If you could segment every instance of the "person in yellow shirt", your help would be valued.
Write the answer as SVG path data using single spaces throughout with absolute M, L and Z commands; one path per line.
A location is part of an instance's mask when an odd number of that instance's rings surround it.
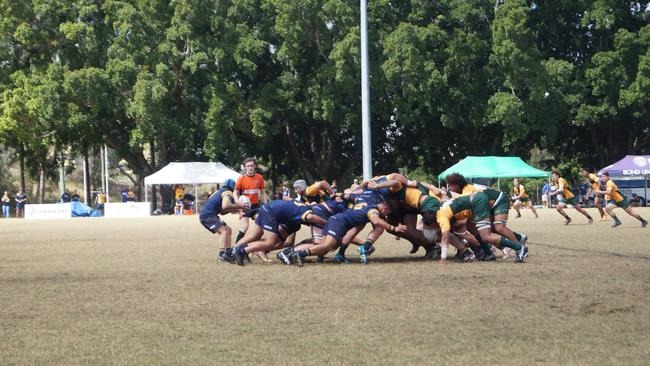
M 599 179 L 597 175 L 593 173 L 589 173 L 589 170 L 583 168 L 581 172 L 581 176 L 586 179 L 590 186 L 586 193 L 586 197 L 589 197 L 589 195 L 597 190 L 604 190 L 605 186 L 603 182 Z M 602 206 L 601 202 L 605 202 L 604 195 L 600 194 L 594 193 L 594 205 L 598 210 L 601 217 L 600 221 L 606 221 L 607 217 L 606 213 Z
M 102 188 L 99 193 L 96 196 L 96 200 L 95 198 L 96 204 L 96 208 L 102 212 L 103 214 L 104 210 L 104 206 L 106 202 L 106 195 L 103 190 Z
M 647 227 L 648 222 L 639 215 L 634 210 L 630 205 L 627 197 L 620 192 L 616 184 L 610 180 L 609 173 L 604 171 L 601 175 L 601 179 L 605 184 L 605 190 L 593 190 L 597 194 L 604 194 L 606 199 L 610 201 L 609 202 L 605 209 L 606 211 L 614 220 L 612 227 L 616 227 L 622 224 L 621 222 L 613 211 L 616 207 L 620 207 L 631 216 L 639 220 L 643 228 Z
M 549 193 L 549 197 L 554 195 L 558 196 L 558 202 L 556 209 L 565 219 L 565 225 L 567 225 L 573 220 L 563 211 L 569 204 L 573 205 L 575 209 L 586 217 L 587 217 L 589 224 L 593 223 L 593 219 L 588 212 L 581 208 L 580 204 L 577 199 L 571 191 L 571 187 L 564 178 L 560 177 L 560 173 L 556 170 L 554 170 L 551 175 L 551 179 L 553 183 L 557 188 Z
M 514 194 L 511 198 L 513 202 L 513 207 L 517 213 L 517 218 L 521 217 L 520 210 L 521 206 L 526 206 L 530 208 L 533 212 L 536 218 L 539 218 L 534 206 L 534 204 L 530 201 L 529 196 L 524 185 L 519 182 L 518 178 L 515 177 L 513 187 Z

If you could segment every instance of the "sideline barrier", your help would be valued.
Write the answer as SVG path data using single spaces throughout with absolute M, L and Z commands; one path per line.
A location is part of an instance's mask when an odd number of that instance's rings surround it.
M 104 210 L 104 217 L 149 217 L 150 215 L 151 206 L 149 202 L 124 202 L 112 203 L 108 202 L 110 203 L 105 203 Z
M 68 203 L 64 204 L 25 204 L 25 219 L 66 219 L 72 217 L 72 205 Z

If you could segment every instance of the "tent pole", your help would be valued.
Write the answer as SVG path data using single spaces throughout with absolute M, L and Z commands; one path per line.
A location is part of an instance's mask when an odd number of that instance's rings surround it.
M 500 190 L 500 178 L 497 178 L 497 189 Z
M 647 202 L 648 198 L 647 196 L 648 182 L 648 177 L 646 174 L 645 179 L 644 196 L 646 204 L 645 206 L 647 206 Z
M 198 211 L 198 202 L 199 198 L 198 193 L 198 185 L 196 184 L 194 185 L 195 191 L 194 213 L 195 215 Z
M 148 202 L 148 188 L 146 184 L 144 188 L 145 196 L 145 202 Z
M 552 202 L 551 197 L 548 193 L 550 193 L 551 187 L 551 175 L 549 175 L 548 180 L 548 186 L 547 201 L 547 207 L 545 208 L 551 208 L 552 206 Z

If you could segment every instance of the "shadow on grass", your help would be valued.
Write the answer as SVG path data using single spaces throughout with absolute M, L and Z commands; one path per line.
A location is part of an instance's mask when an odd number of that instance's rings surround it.
M 532 243 L 535 246 L 539 246 L 552 248 L 556 249 L 569 251 L 586 253 L 607 255 L 617 257 L 629 259 L 633 259 L 650 260 L 650 257 L 644 256 L 635 256 L 617 253 L 615 252 L 611 252 L 594 250 L 584 249 L 565 247 L 551 244 L 541 243 L 536 243 Z

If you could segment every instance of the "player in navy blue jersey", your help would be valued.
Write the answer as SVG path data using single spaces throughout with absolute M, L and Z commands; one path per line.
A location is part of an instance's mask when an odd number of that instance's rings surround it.
M 202 208 L 199 217 L 201 224 L 212 233 L 220 235 L 220 248 L 218 256 L 220 261 L 226 261 L 231 262 L 235 260 L 232 255 L 231 242 L 231 236 L 232 230 L 218 215 L 237 212 L 243 209 L 249 209 L 249 206 L 235 203 L 233 195 L 233 191 L 235 186 L 235 181 L 231 179 L 227 179 L 224 183 L 222 188 L 210 196 L 208 200 Z
M 236 263 L 244 266 L 246 257 L 248 253 L 263 252 L 279 249 L 288 237 L 299 230 L 302 224 L 310 225 L 311 224 L 324 225 L 326 220 L 313 213 L 310 206 L 298 201 L 274 200 L 262 206 L 254 224 L 249 229 L 244 237 L 239 241 L 234 249 L 234 255 Z
M 349 244 L 363 226 L 369 222 L 391 232 L 402 232 L 407 228 L 403 225 L 396 227 L 392 226 L 381 218 L 391 213 L 391 208 L 387 202 L 383 201 L 377 204 L 364 202 L 358 203 L 353 207 L 339 214 L 330 217 L 327 222 L 323 231 L 324 237 L 320 244 L 315 245 L 309 249 L 297 250 L 291 254 L 294 262 L 301 266 L 304 262 L 304 258 L 311 255 L 323 255 L 335 248 L 338 243 Z M 363 264 L 368 262 L 368 257 L 372 244 L 367 247 L 364 245 L 359 248 Z

